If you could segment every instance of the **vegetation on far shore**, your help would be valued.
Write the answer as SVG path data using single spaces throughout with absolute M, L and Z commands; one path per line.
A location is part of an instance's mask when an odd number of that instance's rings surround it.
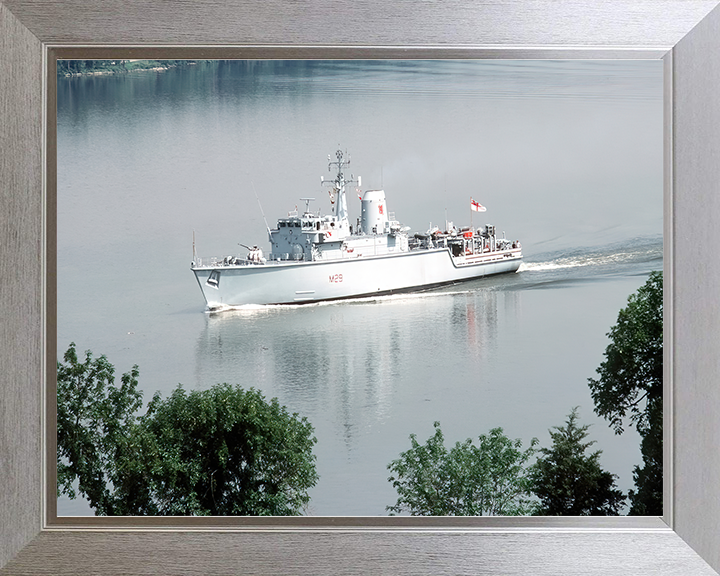
M 105 60 L 57 60 L 57 77 L 64 77 L 90 75 L 102 75 L 124 73 L 135 71 L 152 70 L 166 70 L 172 68 L 196 64 L 197 60 L 148 60 L 118 59 L 114 60 L 109 59 Z

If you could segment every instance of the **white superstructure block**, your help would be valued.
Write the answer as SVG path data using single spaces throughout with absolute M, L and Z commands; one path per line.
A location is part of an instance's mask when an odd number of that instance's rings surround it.
M 381 234 L 389 231 L 389 225 L 388 214 L 384 190 L 369 190 L 364 193 L 361 204 L 361 229 L 364 234 Z

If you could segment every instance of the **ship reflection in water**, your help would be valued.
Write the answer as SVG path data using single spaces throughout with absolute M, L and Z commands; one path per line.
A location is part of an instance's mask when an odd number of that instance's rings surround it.
M 418 432 L 436 419 L 450 421 L 446 407 L 459 416 L 458 406 L 471 404 L 497 387 L 488 381 L 501 340 L 498 336 L 498 318 L 505 324 L 514 324 L 521 291 L 473 291 L 471 283 L 437 292 L 366 299 L 315 305 L 250 307 L 208 314 L 205 328 L 198 339 L 196 358 L 196 382 L 211 384 L 222 381 L 260 389 L 268 398 L 276 397 L 291 411 L 306 416 L 315 428 L 318 441 L 315 451 L 321 480 L 315 491 L 324 493 L 319 504 L 315 497 L 309 512 L 319 514 L 368 514 L 367 500 L 380 500 L 369 508 L 376 514 L 382 514 L 392 495 L 384 467 L 404 449 L 409 432 Z M 358 493 L 352 497 L 357 510 L 348 508 L 348 502 L 342 502 L 349 489 Z

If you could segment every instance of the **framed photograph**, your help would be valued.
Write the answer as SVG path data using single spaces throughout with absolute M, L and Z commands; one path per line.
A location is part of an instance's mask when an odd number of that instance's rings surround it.
M 253 387 L 309 420 L 315 430 L 318 480 L 303 515 L 385 517 L 398 496 L 388 479 L 388 464 L 410 447 L 409 434 L 427 439 L 438 420 L 450 446 L 497 428 L 529 445 L 534 436 L 548 446 L 550 427 L 562 425 L 574 406 L 602 452 L 602 467 L 618 474 L 617 487 L 625 493 L 633 487 L 633 468 L 639 461 L 640 437 L 631 429 L 619 436 L 595 413 L 587 379 L 594 376 L 607 344 L 606 335 L 630 295 L 663 267 L 663 61 L 464 59 L 436 60 L 57 60 L 57 342 L 59 359 L 70 344 L 107 356 L 120 375 L 137 363 L 146 403 L 158 392 L 168 398 L 180 382 L 188 390 L 206 390 L 219 383 Z M 61 497 L 58 516 L 89 515 L 86 501 Z
M 514 4 L 466 6 L 462 21 L 477 23 L 449 31 L 440 24 L 457 19 L 433 6 L 392 28 L 380 18 L 381 10 L 367 21 L 353 6 L 315 18 L 286 12 L 270 26 L 269 9 L 234 3 L 222 8 L 200 5 L 187 13 L 188 24 L 170 28 L 161 25 L 168 17 L 163 6 L 148 4 L 112 18 L 84 4 L 35 11 L 32 4 L 19 1 L 0 5 L 0 21 L 8 57 L 0 63 L 4 112 L 1 133 L 10 153 L 3 165 L 3 301 L 4 335 L 2 405 L 4 447 L 2 515 L 14 520 L 3 532 L 0 563 L 8 573 L 98 573 L 157 571 L 222 573 L 455 572 L 469 568 L 478 573 L 522 573 L 532 561 L 535 573 L 685 573 L 710 574 L 719 567 L 717 498 L 703 479 L 714 478 L 720 467 L 712 444 L 720 398 L 712 386 L 719 341 L 714 329 L 715 307 L 707 297 L 719 285 L 718 273 L 706 266 L 715 236 L 712 193 L 720 177 L 711 152 L 720 138 L 713 122 L 718 106 L 709 96 L 717 87 L 720 69 L 712 55 L 720 19 L 714 3 L 667 2 L 653 7 L 619 3 L 590 16 L 585 5 L 557 7 L 549 3 L 540 15 Z M 241 520 L 234 518 L 70 518 L 57 513 L 54 476 L 54 402 L 46 385 L 58 354 L 54 333 L 58 320 L 55 252 L 60 240 L 58 195 L 60 147 L 54 140 L 58 128 L 46 105 L 57 96 L 52 63 L 58 58 L 92 59 L 118 55 L 129 58 L 174 58 L 288 61 L 436 61 L 468 63 L 492 58 L 507 65 L 513 60 L 645 60 L 662 62 L 664 82 L 664 221 L 663 228 L 665 287 L 665 513 L 663 518 L 386 518 L 324 513 L 314 517 Z M 565 22 L 560 40 L 525 24 L 540 16 L 546 22 Z M 382 168 L 382 157 L 369 170 L 390 195 L 391 170 Z M 342 38 L 318 32 L 335 29 L 340 15 L 356 23 Z M 257 187 L 264 175 L 240 174 L 238 178 Z M 596 24 L 590 36 L 577 14 L 587 14 Z M 506 10 L 519 10 L 520 18 L 505 21 Z M 244 197 L 241 202 L 255 210 L 255 197 Z M 410 6 L 399 7 L 407 17 L 414 13 Z M 445 220 L 443 205 L 434 221 Z M 136 30 L 119 24 L 138 21 Z M 320 158 L 320 174 L 328 160 Z M 354 163 L 362 160 L 350 149 Z

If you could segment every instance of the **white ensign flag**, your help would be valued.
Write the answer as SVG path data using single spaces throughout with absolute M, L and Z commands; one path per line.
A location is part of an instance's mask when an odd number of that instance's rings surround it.
M 471 198 L 471 209 L 474 211 L 482 212 L 486 211 L 486 208 Z

